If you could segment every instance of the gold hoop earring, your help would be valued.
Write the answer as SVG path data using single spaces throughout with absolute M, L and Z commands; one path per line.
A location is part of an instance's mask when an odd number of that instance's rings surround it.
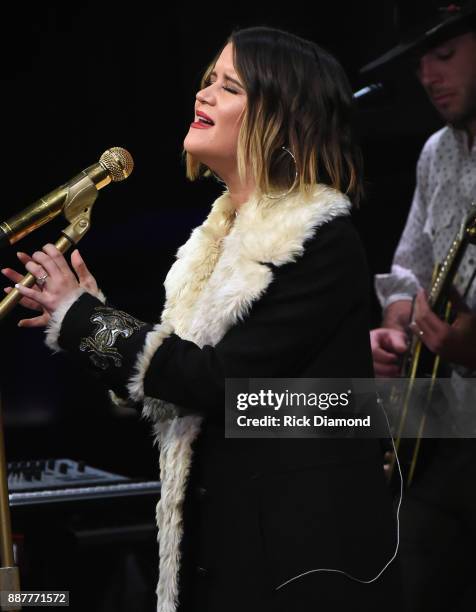
M 282 199 L 289 195 L 295 188 L 298 181 L 298 173 L 296 160 L 294 155 L 287 147 L 283 146 L 280 148 L 290 155 L 294 163 L 295 167 L 295 177 L 293 183 L 288 191 L 282 194 L 275 196 L 269 194 L 265 194 L 266 198 L 274 200 Z

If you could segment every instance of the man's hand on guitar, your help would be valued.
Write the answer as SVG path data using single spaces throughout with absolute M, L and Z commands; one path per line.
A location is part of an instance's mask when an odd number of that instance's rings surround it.
M 424 292 L 420 291 L 417 296 L 415 303 L 415 312 L 414 321 L 410 324 L 410 328 L 426 346 L 429 350 L 441 356 L 445 361 L 464 366 L 472 370 L 476 370 L 476 314 L 469 310 L 461 299 L 453 294 L 452 302 L 457 311 L 457 315 L 453 323 L 449 324 L 441 319 L 431 310 Z
M 401 360 L 407 349 L 407 341 L 406 334 L 400 330 L 382 327 L 370 331 L 371 346 L 373 356 L 375 375 L 378 377 L 395 377 L 399 376 L 401 368 Z

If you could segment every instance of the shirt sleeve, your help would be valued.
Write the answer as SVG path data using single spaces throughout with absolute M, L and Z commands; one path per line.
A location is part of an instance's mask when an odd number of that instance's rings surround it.
M 266 292 L 254 305 L 246 318 L 230 328 L 217 345 L 200 347 L 190 341 L 182 339 L 163 323 L 153 327 L 126 320 L 126 325 L 134 327 L 132 334 L 116 334 L 114 348 L 120 354 L 121 366 L 116 368 L 113 357 L 101 349 L 98 362 L 96 353 L 98 342 L 98 319 L 110 318 L 112 327 L 117 325 L 115 311 L 109 312 L 90 295 L 83 294 L 65 316 L 59 340 L 60 347 L 75 353 L 97 371 L 106 384 L 123 392 L 126 387 L 131 398 L 138 403 L 147 397 L 178 405 L 185 411 L 199 411 L 223 414 L 226 378 L 271 377 L 297 377 L 304 367 L 331 339 L 347 315 L 368 301 L 368 281 L 365 257 L 358 237 L 349 219 L 336 219 L 318 230 L 306 245 L 304 254 L 298 260 L 273 269 L 274 277 Z M 105 358 L 108 366 L 101 370 L 100 365 Z M 96 318 L 96 329 L 91 327 Z
M 420 157 L 417 168 L 417 183 L 407 221 L 394 256 L 390 273 L 375 275 L 375 287 L 378 299 L 384 310 L 392 303 L 398 300 L 412 300 L 419 289 L 429 287 L 431 280 L 433 268 L 433 249 L 429 235 L 424 230 L 428 212 L 428 181 L 430 158 L 430 152 L 425 146 Z

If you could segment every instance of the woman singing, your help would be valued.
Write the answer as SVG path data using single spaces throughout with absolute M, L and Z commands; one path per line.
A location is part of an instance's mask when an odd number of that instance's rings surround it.
M 234 32 L 207 69 L 195 102 L 195 116 L 184 141 L 188 178 L 214 174 L 227 186 L 202 225 L 192 232 L 165 279 L 166 303 L 159 323 L 151 326 L 105 304 L 96 284 L 76 250 L 71 257 L 76 276 L 53 244 L 21 260 L 40 282 L 33 290 L 18 285 L 25 306 L 43 309 L 42 316 L 20 322 L 24 326 L 47 326 L 47 344 L 54 350 L 68 351 L 100 375 L 117 399 L 134 402 L 153 422 L 160 449 L 161 498 L 157 510 L 160 568 L 157 592 L 159 612 L 270 612 L 393 609 L 397 581 L 394 563 L 372 582 L 395 552 L 396 527 L 384 478 L 378 440 L 292 439 L 231 439 L 224 436 L 225 379 L 230 378 L 328 378 L 373 376 L 367 317 L 369 285 L 362 247 L 350 219 L 351 200 L 359 199 L 361 175 L 360 158 L 350 132 L 351 94 L 343 70 L 333 57 L 313 43 L 282 31 L 259 27 Z M 20 275 L 8 269 L 5 276 L 16 283 Z

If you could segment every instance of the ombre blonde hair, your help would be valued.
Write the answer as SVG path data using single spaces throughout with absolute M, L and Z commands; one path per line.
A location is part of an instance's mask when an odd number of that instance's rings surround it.
M 312 192 L 316 183 L 324 183 L 346 194 L 357 204 L 362 194 L 362 156 L 352 134 L 353 100 L 348 80 L 341 66 L 333 56 L 312 42 L 280 30 L 264 27 L 255 27 L 234 31 L 205 72 L 200 87 L 205 87 L 217 60 L 226 44 L 233 43 L 234 67 L 247 93 L 247 103 L 238 138 L 237 153 L 238 172 L 241 179 L 245 179 L 247 172 L 251 171 L 259 194 L 267 194 L 292 190 L 306 197 Z M 186 175 L 191 180 L 212 174 L 210 169 L 186 152 Z M 287 147 L 292 156 L 282 148 Z

